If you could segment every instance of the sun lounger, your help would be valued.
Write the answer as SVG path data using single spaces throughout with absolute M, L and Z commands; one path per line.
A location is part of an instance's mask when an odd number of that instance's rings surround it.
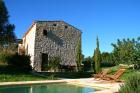
M 95 79 L 104 77 L 106 74 L 107 76 L 107 74 L 109 70 L 104 70 L 100 72 L 99 73 L 94 75 L 94 77 Z
M 111 81 L 113 82 L 120 81 L 120 82 L 122 81 L 118 79 L 125 71 L 126 69 L 123 68 L 122 70 L 122 68 L 120 69 L 113 75 L 106 75 L 100 79 Z

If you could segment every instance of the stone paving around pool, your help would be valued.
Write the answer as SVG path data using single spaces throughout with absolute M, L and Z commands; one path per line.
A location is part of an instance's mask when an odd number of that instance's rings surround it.
M 54 80 L 50 80 L 34 81 L 26 81 L 10 82 L 0 82 L 0 86 L 19 85 L 26 85 L 37 84 L 41 84 L 56 83 L 67 83 L 73 85 L 81 86 L 85 87 L 89 87 L 97 89 L 99 91 L 93 92 L 96 93 L 117 93 L 120 87 L 120 85 L 124 84 L 122 83 L 111 83 L 107 81 L 100 80 L 96 80 L 93 78 L 83 78 L 85 79 L 81 78 L 83 79 L 68 79 Z
M 100 90 L 93 93 L 117 93 L 120 88 L 120 85 L 124 84 L 122 83 L 116 83 L 118 82 L 112 83 L 107 81 L 101 80 L 96 80 L 93 78 L 87 78 L 83 79 L 73 79 L 75 80 L 70 79 L 66 80 L 68 83 L 69 84 L 77 85 L 82 86 L 91 87 L 99 89 Z
M 24 81 L 10 82 L 0 82 L 0 86 L 11 86 L 14 85 L 12 86 L 17 85 L 28 85 L 41 84 L 46 84 L 59 83 L 68 83 L 64 80 L 42 80 L 40 81 Z

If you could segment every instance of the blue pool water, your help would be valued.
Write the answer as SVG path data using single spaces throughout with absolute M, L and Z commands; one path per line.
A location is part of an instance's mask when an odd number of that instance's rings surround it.
M 97 91 L 93 88 L 83 87 L 81 87 L 67 84 L 45 84 L 43 85 L 33 85 L 19 86 L 12 86 L 0 87 L 0 93 L 89 93 Z

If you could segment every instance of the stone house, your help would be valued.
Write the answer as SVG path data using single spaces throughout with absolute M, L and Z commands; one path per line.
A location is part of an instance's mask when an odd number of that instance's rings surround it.
M 23 54 L 30 55 L 31 65 L 35 71 L 41 71 L 42 66 L 44 63 L 44 62 L 48 64 L 50 57 L 60 57 L 61 61 L 60 64 L 62 65 L 77 66 L 76 61 L 77 48 L 78 42 L 81 42 L 81 31 L 73 26 L 63 21 L 35 21 L 24 35 L 22 39 L 22 43 L 19 44 L 18 50 L 19 54 Z

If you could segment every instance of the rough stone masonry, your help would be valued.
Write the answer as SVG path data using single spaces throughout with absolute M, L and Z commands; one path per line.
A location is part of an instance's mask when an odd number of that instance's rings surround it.
M 52 57 L 60 57 L 61 61 L 60 64 L 62 65 L 77 66 L 76 62 L 77 46 L 80 39 L 80 43 L 81 41 L 81 31 L 73 26 L 63 21 L 35 21 L 36 26 L 34 46 L 34 57 L 33 68 L 37 71 L 41 71 L 42 63 L 43 60 L 42 55 L 45 54 L 48 56 L 47 59 L 48 60 Z

